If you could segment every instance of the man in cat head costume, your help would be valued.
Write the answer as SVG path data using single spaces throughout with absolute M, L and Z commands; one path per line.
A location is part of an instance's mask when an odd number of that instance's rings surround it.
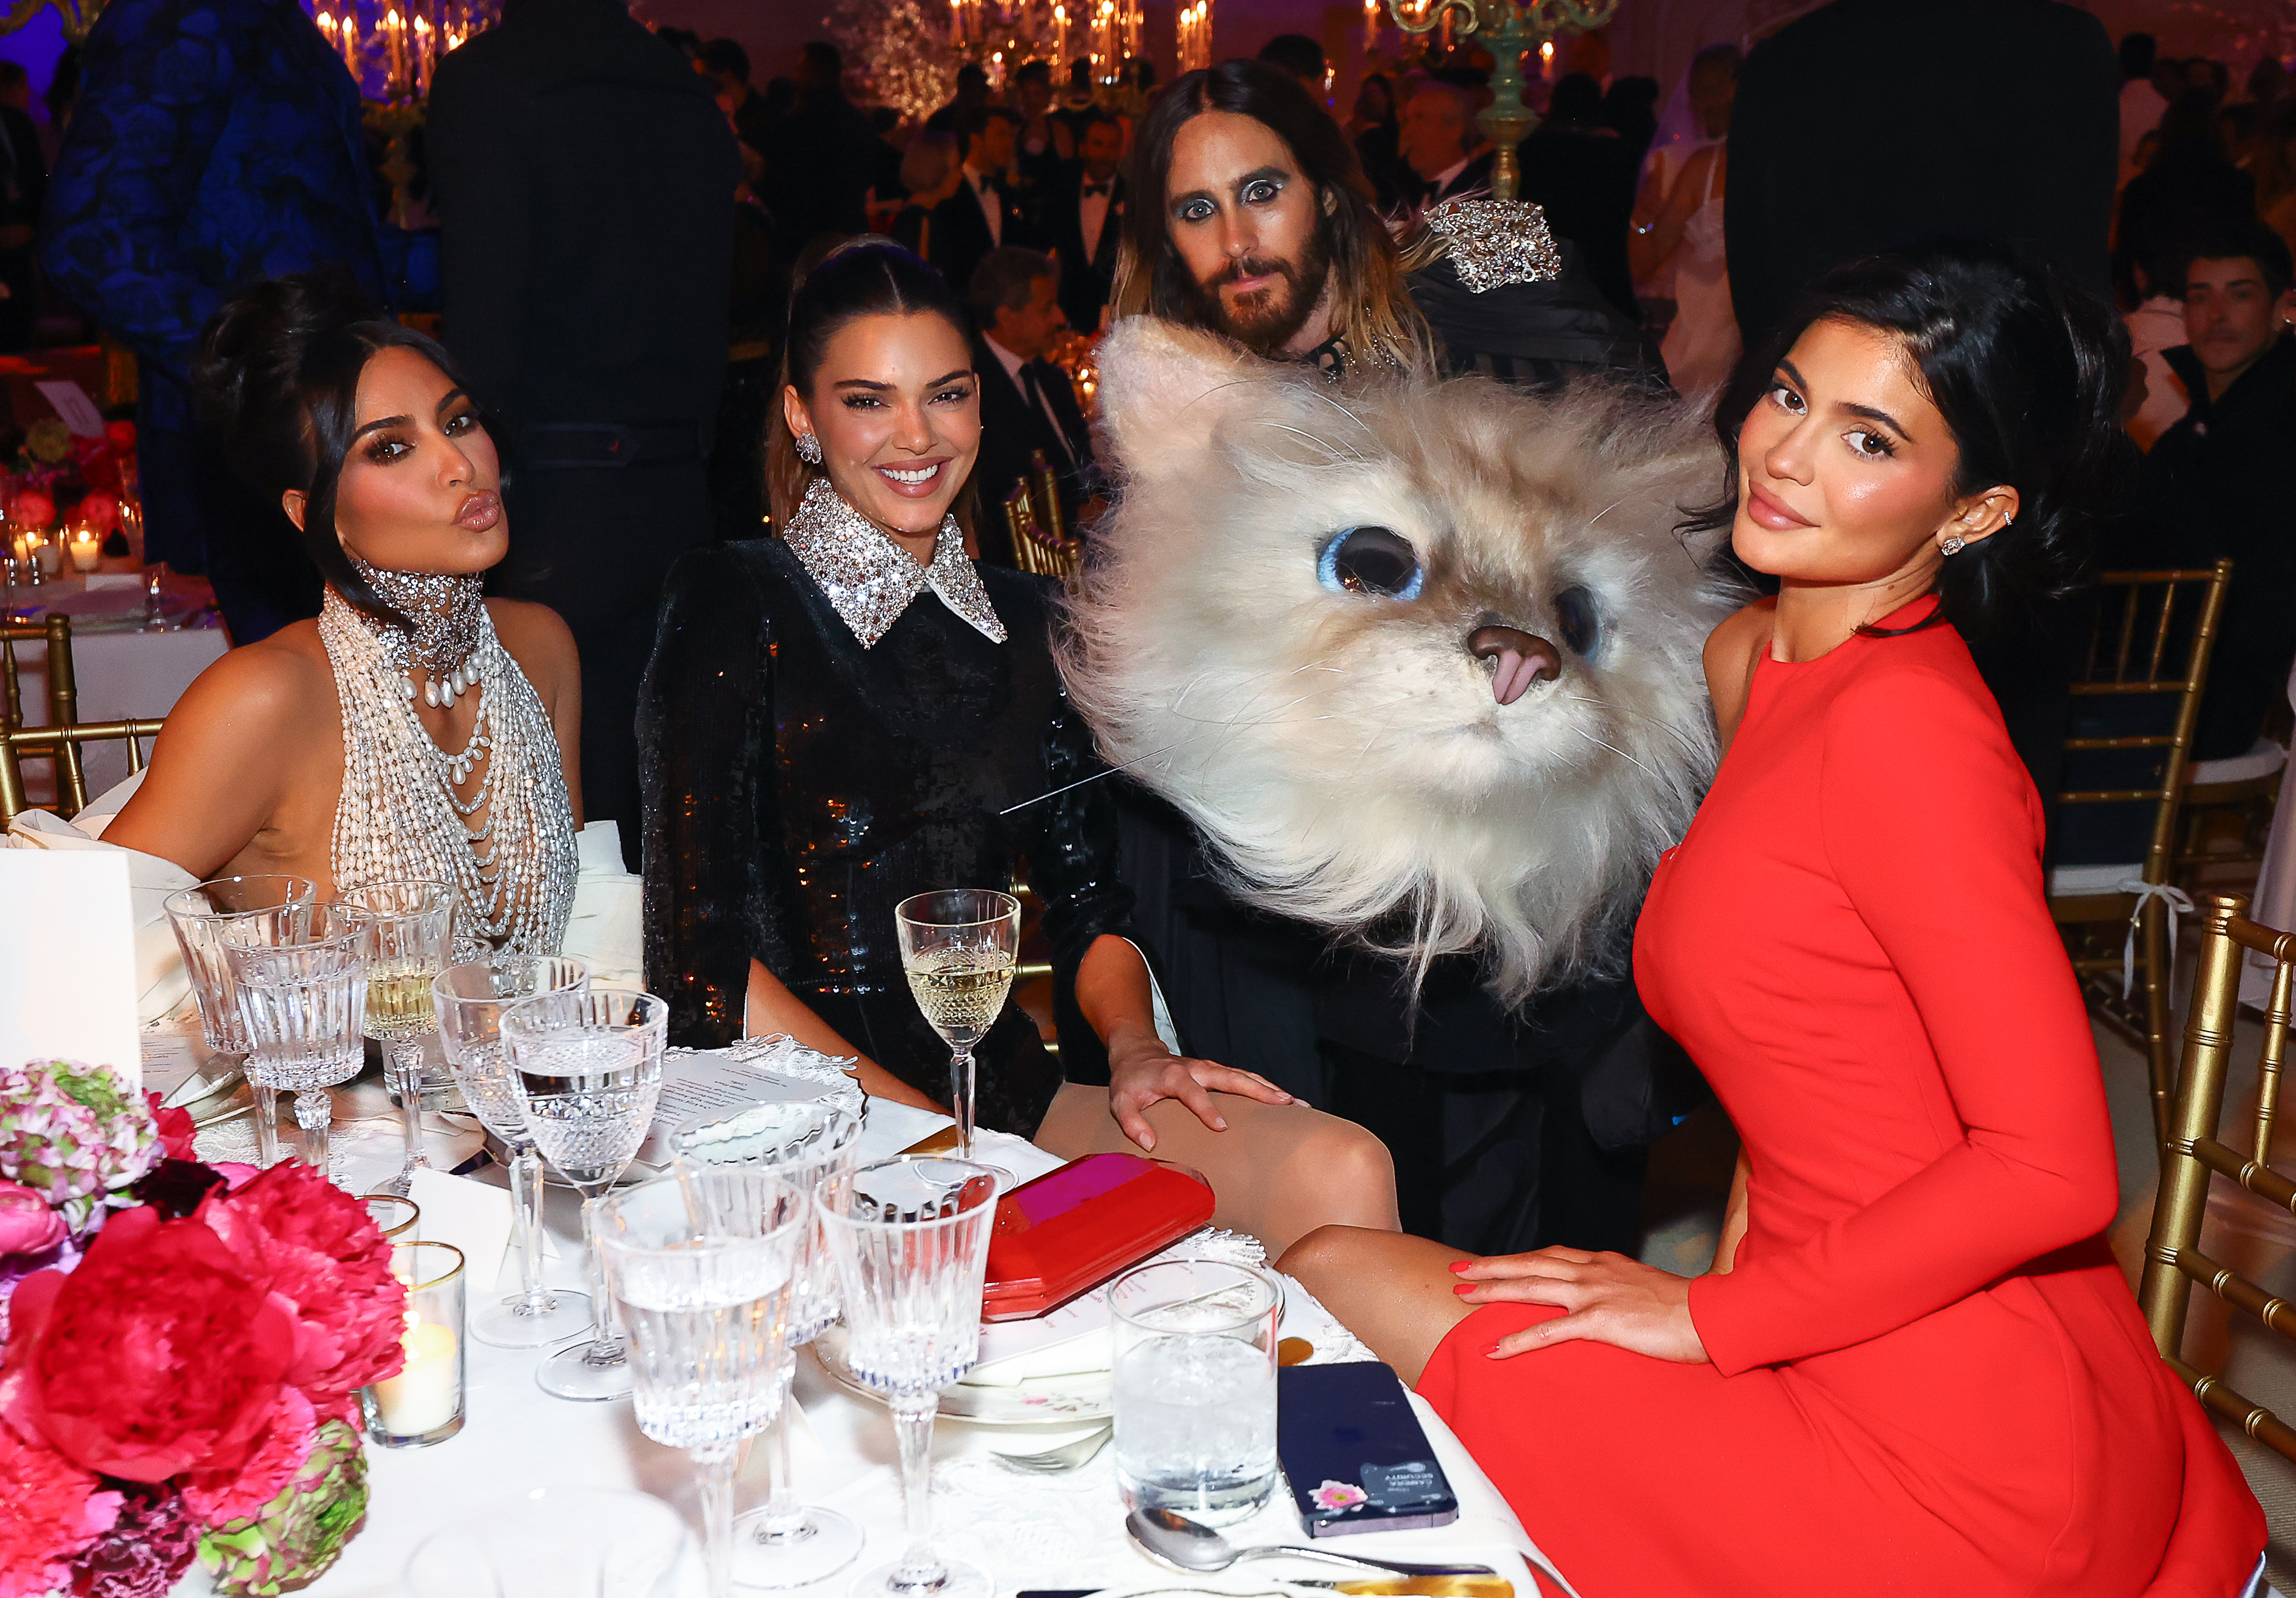
M 1119 306 L 1138 312 L 1103 344 L 1100 394 L 1119 493 L 1095 535 L 1063 670 L 1124 781 L 1125 858 L 1176 1017 L 1192 1049 L 1257 1069 L 1390 1142 L 1406 1229 L 1486 1253 L 1541 1247 L 1633 1248 L 1645 1144 L 1696 1101 L 1695 1075 L 1642 1013 L 1627 971 L 1629 930 L 1655 857 L 1685 827 L 1716 759 L 1699 652 L 1733 597 L 1673 530 L 1682 504 L 1712 497 L 1719 457 L 1696 420 L 1652 399 L 1645 342 L 1575 275 L 1534 207 L 1471 202 L 1402 248 L 1368 208 L 1347 141 L 1292 79 L 1243 62 L 1184 77 L 1143 123 L 1132 159 L 1139 224 L 1129 222 Z M 1480 371 L 1547 388 L 1589 371 L 1628 377 L 1552 399 L 1482 381 L 1438 382 L 1441 371 Z

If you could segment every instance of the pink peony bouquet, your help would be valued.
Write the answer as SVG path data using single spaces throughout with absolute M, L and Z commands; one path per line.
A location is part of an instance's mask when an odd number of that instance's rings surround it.
M 0 1598 L 160 1598 L 198 1556 L 227 1592 L 266 1595 L 307 1583 L 328 1567 L 364 1520 L 365 1485 L 355 1391 L 399 1369 L 406 1289 L 390 1273 L 390 1248 L 359 1202 L 300 1163 L 227 1174 L 193 1159 L 189 1117 L 136 1097 L 109 1070 L 53 1061 L 0 1075 L 0 1292 L 10 1292 L 0 1332 Z

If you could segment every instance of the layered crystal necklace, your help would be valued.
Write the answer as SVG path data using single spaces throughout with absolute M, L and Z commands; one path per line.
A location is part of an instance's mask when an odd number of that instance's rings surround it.
M 343 728 L 345 766 L 332 843 L 333 872 L 341 888 L 415 877 L 454 884 L 463 911 L 456 933 L 504 951 L 557 953 L 571 904 L 577 866 L 571 810 L 554 730 L 533 687 L 497 639 L 475 577 L 387 571 L 354 559 L 355 569 L 383 601 L 414 623 L 411 631 L 355 607 L 330 585 L 318 625 L 336 680 Z M 422 723 L 414 701 L 447 708 L 472 692 L 479 696 L 470 737 L 459 752 L 441 749 Z M 475 774 L 479 784 L 466 799 L 461 791 Z

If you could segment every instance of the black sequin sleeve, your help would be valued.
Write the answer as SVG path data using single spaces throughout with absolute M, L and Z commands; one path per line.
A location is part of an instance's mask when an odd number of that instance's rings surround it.
M 669 1003 L 668 1042 L 684 1047 L 720 1048 L 742 1035 L 750 960 L 779 970 L 783 960 L 783 853 L 772 779 L 773 638 L 757 576 L 738 553 L 707 548 L 682 556 L 668 576 L 653 654 L 642 687 L 637 727 L 644 800 L 645 968 L 649 989 Z

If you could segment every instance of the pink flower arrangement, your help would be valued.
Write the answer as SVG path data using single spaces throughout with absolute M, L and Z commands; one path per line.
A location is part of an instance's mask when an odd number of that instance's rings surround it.
M 77 1598 L 161 1598 L 198 1551 L 233 1591 L 273 1591 L 323 1570 L 362 1521 L 365 1489 L 352 1395 L 400 1368 L 405 1287 L 390 1273 L 390 1249 L 361 1205 L 302 1164 L 225 1174 L 191 1159 L 188 1119 L 134 1098 L 111 1075 L 59 1064 L 0 1075 L 0 1284 L 12 1263 L 19 1270 L 0 1335 L 0 1598 L 70 1591 Z M 299 1503 L 316 1482 L 332 1507 L 313 1517 Z M 272 1528 L 324 1528 L 276 1542 Z

